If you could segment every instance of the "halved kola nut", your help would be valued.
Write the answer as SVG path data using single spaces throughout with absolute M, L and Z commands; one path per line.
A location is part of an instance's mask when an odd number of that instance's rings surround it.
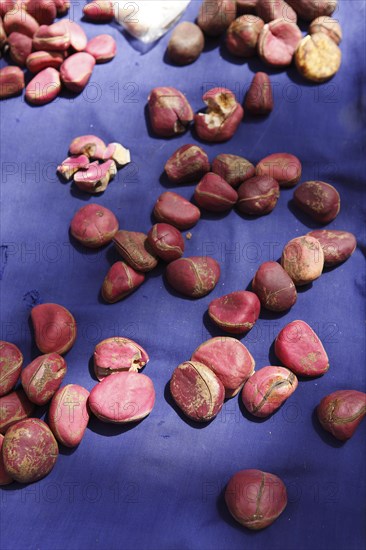
M 79 52 L 72 55 L 64 61 L 60 68 L 60 74 L 63 84 L 70 90 L 74 92 L 79 93 L 85 88 L 91 76 L 95 63 L 95 58 L 91 55 L 85 52 Z
M 70 350 L 76 340 L 77 330 L 75 319 L 69 310 L 59 304 L 49 303 L 44 303 L 33 307 L 31 314 L 31 318 L 33 326 L 36 344 L 39 350 L 45 354 L 54 352 L 61 355 Z
M 110 143 L 106 148 L 103 154 L 103 160 L 107 160 L 112 159 L 116 164 L 118 168 L 122 167 L 131 162 L 131 158 L 129 149 L 127 149 L 119 143 Z
M 18 5 L 16 8 L 9 11 L 4 15 L 3 23 L 6 34 L 9 35 L 13 32 L 18 32 L 32 38 L 39 29 L 39 25 L 35 18 L 26 11 L 24 7 Z
M 79 155 L 84 154 L 91 158 L 100 160 L 104 160 L 104 154 L 106 149 L 106 145 L 103 140 L 96 136 L 92 135 L 85 135 L 74 138 L 69 147 L 69 153 L 72 155 Z
M 49 67 L 36 74 L 26 87 L 25 94 L 26 99 L 31 103 L 37 105 L 42 105 L 50 102 L 57 97 L 61 90 L 61 84 L 59 72 L 56 69 Z
M 300 74 L 311 81 L 319 82 L 323 82 L 329 79 L 335 75 L 339 69 L 341 64 L 341 51 L 337 44 L 326 34 L 322 32 L 318 32 L 304 37 L 299 44 L 295 53 L 295 64 Z
M 117 48 L 116 42 L 112 36 L 107 34 L 101 34 L 89 40 L 85 48 L 85 51 L 94 57 L 97 63 L 102 63 L 107 62 L 114 58 L 116 54 Z
M 37 51 L 31 53 L 26 60 L 26 64 L 27 68 L 31 73 L 35 74 L 47 68 L 51 67 L 57 69 L 59 69 L 65 58 L 64 52 L 59 52 Z
M 89 410 L 87 402 L 90 392 L 83 387 L 76 384 L 70 384 L 59 389 L 53 397 L 49 408 L 48 417 L 49 424 L 52 431 L 57 440 L 62 444 L 68 447 L 75 447 L 81 442 L 89 420 Z
M 65 18 L 64 22 L 66 25 L 69 32 L 70 38 L 70 47 L 74 50 L 78 52 L 85 51 L 88 40 L 86 35 L 82 27 L 73 21 Z
M 83 154 L 82 155 L 74 156 L 66 158 L 57 168 L 57 170 L 66 180 L 70 180 L 77 171 L 81 169 L 87 169 L 90 163 L 89 157 Z
M 7 41 L 10 49 L 10 56 L 12 61 L 16 64 L 23 67 L 26 65 L 26 61 L 32 50 L 32 39 L 26 35 L 16 32 L 12 32 L 8 37 Z
M 123 299 L 133 292 L 144 282 L 145 278 L 144 274 L 136 271 L 129 265 L 122 261 L 117 261 L 110 268 L 104 280 L 101 291 L 104 300 L 109 303 L 115 303 Z
M 19 94 L 23 90 L 25 85 L 24 78 L 24 74 L 22 70 L 18 67 L 12 66 L 7 66 L 0 69 L 0 99 L 2 99 L 13 96 Z
M 142 272 L 146 272 L 150 271 L 156 267 L 158 263 L 158 259 L 149 242 L 146 234 L 139 232 L 120 230 L 116 234 L 113 240 L 116 249 L 123 258 L 132 268 Z
M 110 22 L 114 18 L 114 14 L 113 3 L 109 0 L 96 0 L 98 1 L 93 1 L 87 4 L 83 7 L 83 14 L 87 20 L 95 22 Z
M 136 342 L 128 338 L 120 337 L 113 337 L 104 340 L 97 344 L 94 351 L 94 370 L 97 377 L 100 381 L 109 375 L 126 371 L 137 372 L 145 366 L 149 360 L 149 356 L 142 346 Z
M 237 101 L 235 95 L 231 90 L 224 88 L 214 88 L 203 94 L 203 101 L 207 104 L 207 109 L 205 113 L 197 113 L 194 118 L 195 124 L 195 129 L 199 138 L 209 142 L 219 142 L 229 140 L 235 133 L 244 115 L 244 111 L 242 107 Z
M 109 160 L 101 164 L 100 165 L 97 161 L 90 163 L 87 169 L 78 171 L 74 175 L 74 182 L 80 190 L 93 194 L 104 192 L 109 183 L 116 173 L 116 166 L 113 160 Z
M 48 26 L 46 25 L 41 25 L 38 30 L 34 33 L 33 40 L 33 47 L 35 50 L 56 51 L 63 51 L 68 49 L 70 45 L 70 33 L 67 24 L 62 20 Z
M 258 51 L 259 55 L 263 61 L 272 66 L 279 67 L 283 67 L 291 64 L 295 51 L 302 38 L 301 30 L 296 24 L 286 21 L 281 18 L 270 22 L 264 26 L 259 37 L 258 44 Z
M 118 231 L 119 223 L 116 217 L 112 211 L 98 204 L 89 204 L 80 208 L 75 214 L 70 225 L 70 231 L 73 237 L 86 247 L 93 248 L 99 248 L 110 242 Z
M 12 343 L 4 341 L 0 341 L 0 397 L 5 395 L 13 389 L 19 378 L 21 373 L 23 361 L 23 355 L 16 345 Z
M 224 331 L 234 334 L 239 334 L 247 332 L 252 329 L 258 318 L 260 313 L 260 301 L 255 293 L 247 291 L 236 291 L 229 294 L 217 298 L 210 303 L 208 311 L 211 319 L 217 325 Z

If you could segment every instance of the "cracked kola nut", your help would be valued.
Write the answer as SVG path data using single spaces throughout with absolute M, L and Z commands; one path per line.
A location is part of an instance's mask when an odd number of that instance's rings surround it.
M 89 419 L 89 412 L 88 403 L 89 391 L 77 384 L 70 384 L 59 389 L 52 398 L 48 413 L 48 421 L 51 429 L 55 437 L 59 442 L 67 447 L 74 447 L 80 444 L 86 430 Z
M 103 159 L 106 160 L 112 159 L 116 164 L 118 168 L 120 168 L 131 162 L 130 151 L 124 147 L 119 143 L 109 143 L 103 155 Z
M 229 511 L 235 520 L 247 528 L 253 530 L 259 530 L 267 527 L 273 523 L 277 519 L 287 506 L 287 494 L 286 487 L 280 478 L 273 474 L 253 469 L 239 471 L 231 477 L 225 491 L 225 500 Z
M 35 35 L 39 28 L 38 22 L 22 7 L 15 9 L 7 12 L 4 16 L 3 23 L 6 34 L 9 35 L 13 32 L 18 32 L 23 34 L 31 38 Z
M 14 481 L 8 473 L 6 472 L 2 455 L 2 448 L 4 437 L 4 435 L 0 434 L 0 486 L 8 485 Z
M 297 292 L 293 281 L 287 273 L 279 263 L 273 261 L 269 261 L 261 264 L 254 276 L 252 283 L 252 288 L 258 297 L 263 307 L 271 311 L 280 312 L 290 309 L 295 303 L 297 299 Z
M 195 188 L 194 199 L 198 206 L 212 212 L 225 212 L 234 206 L 238 199 L 238 195 L 234 188 L 227 183 L 222 177 L 212 172 L 208 172 L 201 180 Z
M 193 298 L 199 298 L 211 292 L 218 282 L 220 275 L 220 267 L 217 261 L 209 257 L 194 256 L 190 257 L 177 259 L 169 264 L 166 269 L 166 277 L 169 284 L 178 292 L 186 296 Z
M 280 194 L 279 190 L 279 186 L 276 180 L 268 176 L 256 176 L 243 182 L 238 190 L 238 195 L 237 208 L 240 212 L 248 215 L 259 216 L 270 213 L 275 207 Z
M 153 270 L 158 265 L 158 259 L 149 242 L 146 234 L 139 232 L 121 230 L 116 233 L 113 239 L 114 244 L 116 249 L 128 265 L 137 271 L 146 272 Z
M 64 52 L 58 52 L 36 51 L 38 52 L 33 52 L 27 57 L 26 62 L 27 69 L 32 73 L 35 74 L 47 68 L 52 67 L 52 68 L 59 69 L 65 58 L 64 56 Z
M 302 39 L 297 48 L 295 54 L 295 63 L 299 73 L 307 79 L 316 82 L 323 82 L 331 78 L 336 74 L 340 67 L 342 54 L 340 49 L 336 43 L 326 34 L 322 32 L 320 32 L 310 35 L 308 35 Z
M 274 153 L 262 159 L 256 166 L 256 175 L 261 176 L 267 175 L 275 179 L 281 188 L 287 188 L 294 187 L 301 177 L 302 171 L 302 166 L 300 160 L 294 155 L 287 153 Z
M 69 153 L 72 155 L 79 155 L 83 154 L 91 158 L 100 160 L 104 160 L 104 155 L 107 147 L 103 140 L 96 136 L 92 135 L 85 135 L 74 138 L 69 147 Z
M 255 174 L 255 166 L 246 159 L 240 156 L 229 154 L 220 154 L 212 161 L 212 172 L 220 176 L 233 187 L 237 187 L 246 180 L 254 176 Z
M 167 55 L 170 61 L 178 65 L 187 65 L 194 62 L 199 57 L 203 50 L 205 43 L 204 36 L 199 26 L 191 22 L 185 21 L 176 26 L 171 35 L 167 48 Z
M 64 307 L 60 305 L 52 303 L 46 303 L 34 306 L 31 312 L 31 320 L 33 325 L 36 344 L 39 350 L 44 354 L 51 353 L 57 353 L 61 355 L 65 353 L 71 349 L 76 339 L 77 332 L 76 321 L 72 314 Z
M 320 181 L 307 181 L 298 186 L 293 195 L 295 205 L 309 215 L 316 221 L 323 224 L 327 224 L 336 218 L 340 210 L 340 197 L 338 191 L 330 184 Z
M 248 411 L 255 416 L 260 417 L 266 417 L 274 412 L 290 397 L 297 387 L 298 381 L 294 373 L 284 367 L 272 366 L 266 366 L 257 371 L 248 379 L 243 388 L 241 396 L 243 403 Z
M 242 15 L 233 21 L 227 30 L 225 41 L 228 51 L 232 54 L 238 57 L 251 57 L 256 54 L 259 35 L 264 25 L 263 19 L 252 15 Z
M 272 88 L 269 76 L 265 73 L 259 72 L 255 74 L 245 97 L 244 108 L 253 115 L 268 115 L 273 109 L 273 99 Z
M 324 429 L 332 434 L 333 436 L 342 441 L 348 440 L 352 437 L 358 426 L 366 415 L 366 393 L 355 390 L 339 390 L 330 394 L 323 398 L 317 408 L 317 415 L 320 423 Z
M 319 32 L 326 34 L 338 45 L 342 40 L 342 30 L 339 21 L 331 17 L 321 16 L 312 21 L 309 27 L 308 31 L 310 35 L 315 34 Z
M 52 24 L 57 15 L 57 11 L 56 6 L 53 0 L 27 0 L 26 4 L 26 8 L 27 12 L 35 18 L 40 25 L 48 25 Z
M 85 51 L 94 57 L 97 63 L 104 63 L 109 61 L 115 57 L 117 50 L 117 46 L 116 42 L 113 37 L 107 34 L 101 34 L 89 40 L 85 48 Z
M 202 178 L 204 174 L 210 170 L 210 165 L 207 153 L 202 148 L 197 145 L 191 144 L 186 144 L 176 150 L 167 161 L 164 168 L 170 182 L 178 184 L 194 182 Z
M 43 105 L 50 102 L 57 97 L 61 90 L 61 84 L 59 72 L 55 68 L 49 67 L 36 74 L 26 87 L 25 96 L 28 102 L 35 105 Z
M 91 390 L 88 402 L 91 410 L 95 416 L 104 422 L 119 423 L 135 422 L 144 418 L 152 411 L 155 401 L 155 392 L 152 380 L 147 376 L 141 373 L 129 371 L 127 372 L 119 372 L 107 377 L 100 382 Z
M 104 280 L 101 291 L 102 296 L 105 301 L 109 303 L 115 303 L 121 300 L 133 292 L 144 282 L 145 278 L 144 274 L 136 271 L 123 261 L 118 261 L 113 264 L 109 270 Z
M 154 216 L 158 222 L 168 223 L 180 230 L 185 230 L 194 226 L 200 218 L 200 211 L 197 207 L 180 195 L 173 192 L 167 191 L 160 195 L 154 207 Z
M 281 263 L 282 266 L 291 278 L 296 286 L 302 286 L 310 283 L 320 277 L 322 273 L 324 265 L 324 254 L 321 246 L 318 240 L 308 235 L 304 235 L 293 239 L 286 244 L 282 252 Z
M 57 172 L 59 172 L 66 180 L 70 180 L 77 171 L 81 169 L 87 169 L 90 163 L 89 158 L 85 155 L 81 155 L 77 156 L 67 157 L 57 168 Z M 38 51 L 34 53 L 39 53 Z
M 222 408 L 225 397 L 225 389 L 223 384 L 213 371 L 205 365 L 196 361 L 186 361 L 178 366 L 173 373 L 170 382 L 170 392 L 175 402 L 185 415 L 191 419 L 198 422 L 206 422 L 211 420 L 219 413 Z
M 5 341 L 0 341 L 0 397 L 5 395 L 11 391 L 15 386 L 20 377 L 23 361 L 23 355 L 16 345 Z
M 113 337 L 104 340 L 97 344 L 94 351 L 94 371 L 99 381 L 110 375 L 120 372 L 137 372 L 145 366 L 149 362 L 149 357 L 144 348 L 134 341 L 128 338 L 120 337 Z
M 258 16 L 262 18 L 266 23 L 276 19 L 283 19 L 290 22 L 297 23 L 297 16 L 296 12 L 288 3 L 283 0 L 257 0 L 256 9 Z
M 148 100 L 148 107 L 150 122 L 154 133 L 161 137 L 170 137 L 181 134 L 187 131 L 189 124 L 194 120 L 194 114 L 188 101 L 184 95 L 178 89 L 171 87 L 158 87 L 151 90 Z
M 48 26 L 46 25 L 41 25 L 38 30 L 34 33 L 33 40 L 33 47 L 35 50 L 54 51 L 62 51 L 67 50 L 70 46 L 70 34 L 68 25 L 62 20 Z
M 19 422 L 8 430 L 3 441 L 3 459 L 6 472 L 15 480 L 21 483 L 30 483 L 38 480 L 48 475 L 55 465 L 58 455 L 58 445 L 48 425 L 42 420 L 35 418 L 30 418 Z
M 66 58 L 60 68 L 60 74 L 63 84 L 70 90 L 77 93 L 81 92 L 87 84 L 90 78 L 96 62 L 93 56 L 84 52 L 80 52 L 69 56 L 71 57 Z
M 83 14 L 86 19 L 90 21 L 97 22 L 109 22 L 113 20 L 114 16 L 114 11 L 112 2 L 108 0 L 97 0 L 91 2 L 87 4 L 83 7 Z
M 256 8 L 257 0 L 238 0 L 236 1 L 237 9 L 237 13 L 238 15 L 247 14 L 256 14 Z
M 70 36 L 70 47 L 77 52 L 85 51 L 87 44 L 88 40 L 86 35 L 82 27 L 73 21 L 68 19 L 66 19 L 63 21 L 67 28 Z
M 278 19 L 266 24 L 262 30 L 258 40 L 258 53 L 262 60 L 269 65 L 276 67 L 284 67 L 291 64 L 295 51 L 302 38 L 301 29 L 294 23 L 289 22 L 282 19 Z
M 207 109 L 205 113 L 197 113 L 194 118 L 195 124 L 195 129 L 197 134 L 200 139 L 210 142 L 219 142 L 226 141 L 232 138 L 238 128 L 240 123 L 243 119 L 244 111 L 242 107 L 237 101 L 234 93 L 228 89 L 224 88 L 214 88 L 203 94 L 203 101 L 207 104 Z
M 357 246 L 356 238 L 352 233 L 338 230 L 315 230 L 308 233 L 308 235 L 318 240 L 323 250 L 324 256 L 324 266 L 329 267 L 335 266 L 347 260 L 354 252 Z
M 0 398 L 0 433 L 5 434 L 10 426 L 28 417 L 33 413 L 35 406 L 28 398 L 22 388 L 19 388 L 14 391 Z
M 320 16 L 324 16 L 325 15 L 330 16 L 335 10 L 337 6 L 337 0 L 287 0 L 287 3 L 292 6 L 300 18 L 306 21 L 311 21 Z
M 223 330 L 229 333 L 235 334 L 239 334 L 247 332 L 252 329 L 260 314 L 260 302 L 257 296 L 253 292 L 245 291 L 236 291 L 215 299 L 209 304 L 208 313 L 212 321 Z
M 289 369 L 298 376 L 313 377 L 325 374 L 329 369 L 329 360 L 325 350 L 320 340 L 316 334 L 306 322 L 299 320 L 295 320 L 284 327 L 277 336 L 274 349 L 277 357 L 285 367 Z
M 110 182 L 114 177 L 117 171 L 115 162 L 113 160 L 109 160 L 100 164 L 96 161 L 89 164 L 87 168 L 79 171 L 74 174 L 74 182 L 80 190 L 93 194 L 104 192 Z
M 235 396 L 241 389 L 246 381 L 254 372 L 255 362 L 252 356 L 248 350 L 239 340 L 229 337 L 216 337 L 208 340 L 200 345 L 192 354 L 191 361 L 202 363 L 211 369 L 221 381 L 225 389 L 225 398 L 230 398 Z
M 23 90 L 25 85 L 24 80 L 24 74 L 22 70 L 18 67 L 12 66 L 7 66 L 0 69 L 0 99 L 7 98 L 19 94 Z
M 179 258 L 183 255 L 185 247 L 184 239 L 178 229 L 169 224 L 162 223 L 158 223 L 151 228 L 148 234 L 148 240 L 152 248 L 159 258 L 167 262 L 173 261 Z
M 222 34 L 229 26 L 236 16 L 236 0 L 203 0 L 200 9 L 197 20 L 197 23 L 206 35 L 213 37 L 216 37 Z
M 32 50 L 32 39 L 26 35 L 16 32 L 12 32 L 8 37 L 7 41 L 10 49 L 10 56 L 12 61 L 16 64 L 23 67 L 26 65 L 26 61 Z
M 75 214 L 70 225 L 70 231 L 73 237 L 85 246 L 89 248 L 98 248 L 112 241 L 113 238 L 118 230 L 119 223 L 112 211 L 98 204 L 90 204 L 80 208 Z
M 66 14 L 70 7 L 70 0 L 54 0 L 55 6 L 56 4 L 57 14 L 59 16 L 61 16 Z
M 67 371 L 66 361 L 57 353 L 43 355 L 38 357 L 23 369 L 21 376 L 21 381 L 23 388 L 26 393 L 29 400 L 37 405 L 41 406 L 47 403 L 58 389 Z

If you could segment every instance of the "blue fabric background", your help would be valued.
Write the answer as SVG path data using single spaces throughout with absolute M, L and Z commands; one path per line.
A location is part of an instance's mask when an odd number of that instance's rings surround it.
M 361 425 L 352 440 L 343 445 L 320 429 L 313 412 L 322 397 L 335 390 L 349 388 L 365 391 L 365 345 L 364 322 L 365 274 L 364 184 L 365 162 L 365 1 L 341 0 L 337 14 L 344 32 L 342 68 L 332 81 L 316 86 L 301 79 L 293 68 L 282 72 L 269 70 L 274 88 L 275 108 L 270 117 L 258 120 L 246 117 L 235 137 L 226 144 L 204 145 L 211 160 L 220 152 L 239 154 L 255 162 L 272 152 L 285 151 L 297 155 L 303 162 L 303 180 L 320 179 L 335 185 L 342 198 L 341 214 L 327 227 L 355 232 L 359 244 L 352 258 L 337 268 L 328 270 L 311 287 L 300 291 L 296 305 L 282 317 L 263 312 L 255 327 L 242 340 L 256 359 L 256 368 L 275 363 L 271 343 L 284 324 L 301 318 L 316 330 L 328 352 L 331 367 L 325 377 L 300 382 L 297 391 L 273 417 L 260 422 L 244 412 L 237 397 L 227 402 L 216 419 L 208 425 L 194 427 L 182 419 L 171 402 L 166 386 L 173 370 L 205 339 L 220 334 L 207 319 L 206 310 L 213 297 L 247 287 L 261 262 L 279 258 L 286 241 L 310 231 L 316 225 L 291 207 L 292 190 L 283 190 L 277 206 L 270 216 L 249 220 L 233 211 L 223 217 L 204 214 L 186 244 L 186 255 L 208 254 L 219 261 L 223 272 L 219 284 L 209 296 L 193 301 L 178 296 L 165 285 L 162 266 L 152 273 L 138 291 L 120 303 L 108 306 L 98 297 L 102 281 L 116 255 L 112 247 L 90 253 L 70 240 L 68 230 L 71 218 L 82 205 L 94 202 L 113 209 L 123 229 L 148 232 L 154 200 L 170 186 L 161 176 L 166 159 L 180 146 L 197 140 L 189 133 L 170 141 L 148 135 L 144 112 L 148 93 L 153 86 L 172 85 L 186 93 L 195 111 L 202 108 L 202 91 L 216 85 L 233 88 L 241 101 L 255 71 L 266 69 L 256 58 L 245 63 L 231 58 L 212 40 L 197 63 L 180 69 L 162 61 L 169 34 L 144 56 L 135 50 L 116 26 L 83 24 L 89 37 L 108 31 L 118 42 L 118 56 L 110 63 L 96 67 L 87 89 L 77 97 L 65 96 L 41 108 L 30 107 L 21 96 L 2 102 L 1 263 L 1 338 L 18 344 L 27 363 L 37 355 L 29 323 L 30 308 L 38 302 L 56 302 L 70 309 L 78 323 L 78 339 L 66 357 L 69 369 L 64 383 L 79 383 L 90 390 L 96 383 L 89 363 L 96 343 L 115 334 L 136 339 L 151 356 L 144 372 L 152 378 L 158 395 L 152 414 L 136 426 L 118 427 L 93 420 L 77 450 L 61 449 L 57 464 L 48 478 L 30 486 L 10 485 L 1 491 L 0 549 L 203 550 L 311 550 L 360 550 L 365 548 L 365 424 Z M 233 522 L 221 496 L 230 475 L 244 468 L 257 468 L 277 474 L 287 484 L 289 500 L 286 510 L 271 527 L 255 534 Z M 120 172 L 102 196 L 90 197 L 58 179 L 54 169 L 67 155 L 68 144 L 77 135 L 95 133 L 107 142 L 118 141 L 131 149 L 133 163 Z M 198 10 L 198 1 L 192 2 L 183 19 L 194 20 Z M 174 190 L 190 199 L 195 186 L 187 185 Z M 74 5 L 74 19 L 80 21 L 81 3 Z

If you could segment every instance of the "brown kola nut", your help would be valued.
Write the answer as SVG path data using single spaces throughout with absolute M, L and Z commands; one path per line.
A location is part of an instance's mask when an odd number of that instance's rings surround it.
M 203 0 L 200 9 L 197 20 L 197 23 L 207 36 L 217 37 L 222 34 L 229 26 L 236 16 L 236 0 Z
M 212 172 L 208 172 L 202 179 L 195 188 L 194 197 L 195 201 L 198 205 L 200 207 L 212 212 L 223 212 L 228 210 L 234 206 L 238 199 L 238 193 L 220 176 Z
M 240 156 L 231 154 L 220 154 L 212 161 L 212 171 L 222 177 L 230 185 L 235 188 L 239 186 L 240 184 L 256 175 L 256 173 L 254 165 L 244 158 Z
M 334 12 L 337 6 L 337 0 L 287 0 L 287 3 L 292 6 L 300 18 L 306 21 L 311 21 L 320 16 L 325 15 L 329 16 Z
M 274 108 L 273 100 L 272 88 L 269 76 L 266 73 L 258 72 L 254 76 L 249 89 L 245 96 L 244 109 L 253 115 L 268 115 Z
M 331 185 L 321 181 L 307 181 L 298 186 L 294 193 L 294 201 L 297 206 L 316 221 L 323 224 L 327 224 L 336 218 L 340 210 L 340 196 L 336 189 Z
M 256 55 L 256 51 L 259 35 L 264 25 L 263 20 L 252 15 L 244 15 L 239 17 L 232 22 L 227 30 L 225 42 L 228 50 L 232 55 L 239 57 L 251 57 Z
M 165 165 L 165 171 L 170 182 L 177 184 L 195 182 L 202 178 L 210 169 L 210 165 L 207 153 L 202 148 L 197 145 L 191 144 L 186 144 L 175 151 L 167 161 Z
M 156 267 L 158 263 L 158 259 L 149 242 L 146 234 L 139 232 L 120 230 L 115 235 L 113 239 L 114 244 L 117 250 L 124 260 L 134 269 L 138 271 L 145 272 L 150 271 Z
M 187 131 L 189 125 L 193 120 L 194 114 L 190 105 L 186 97 L 178 89 L 171 87 L 158 87 L 151 90 L 148 99 L 148 108 L 150 121 L 153 132 L 160 137 L 172 137 L 183 133 Z
M 237 209 L 243 214 L 258 216 L 270 213 L 275 207 L 280 194 L 279 190 L 279 186 L 276 180 L 268 176 L 256 176 L 244 182 L 238 189 L 238 196 Z
M 312 21 L 309 27 L 309 35 L 315 34 L 321 32 L 328 35 L 338 46 L 342 39 L 342 30 L 339 21 L 331 17 L 321 16 Z
M 298 45 L 295 54 L 295 63 L 299 73 L 307 79 L 316 82 L 323 82 L 333 77 L 339 69 L 341 64 L 341 51 L 337 44 L 324 32 L 319 32 L 304 37 Z
M 170 61 L 178 65 L 186 65 L 194 62 L 200 55 L 204 47 L 204 36 L 200 28 L 193 23 L 185 21 L 176 26 L 170 38 L 167 48 L 167 54 Z

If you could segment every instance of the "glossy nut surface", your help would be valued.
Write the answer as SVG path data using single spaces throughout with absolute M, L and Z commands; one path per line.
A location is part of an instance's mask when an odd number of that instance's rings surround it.
M 23 362 L 23 355 L 16 345 L 5 341 L 0 341 L 0 397 L 5 395 L 13 389 L 17 382 L 20 376 Z
M 105 301 L 109 303 L 115 303 L 123 299 L 136 290 L 145 280 L 145 276 L 143 273 L 135 271 L 131 266 L 122 261 L 117 261 L 110 268 L 104 280 L 101 291 L 102 296 Z
M 176 260 L 167 265 L 166 272 L 166 277 L 169 284 L 178 292 L 186 296 L 193 298 L 199 298 L 211 292 L 218 282 L 220 275 L 220 267 L 215 259 L 208 257 L 203 257 L 193 256 L 195 257 L 181 258 Z
M 76 213 L 73 218 L 70 225 L 70 229 L 72 236 L 85 246 L 92 248 L 98 248 L 110 242 L 118 231 L 119 223 L 116 217 L 111 210 L 97 204 L 90 204 L 80 208 Z
M 79 52 L 68 57 L 63 63 L 60 68 L 60 74 L 63 84 L 70 90 L 77 93 L 81 92 L 87 84 L 91 76 L 95 63 L 95 58 L 91 55 L 85 52 Z
M 170 61 L 178 65 L 186 65 L 194 62 L 200 55 L 204 47 L 204 36 L 199 26 L 193 23 L 185 21 L 176 26 L 171 35 L 167 48 L 167 55 Z
M 180 230 L 188 229 L 194 226 L 200 218 L 201 214 L 198 208 L 179 194 L 168 191 L 160 195 L 155 204 L 153 213 L 155 218 L 158 222 L 164 222 L 172 225 Z
M 354 390 L 340 390 L 332 393 L 323 398 L 317 408 L 317 412 L 318 418 L 323 428 L 332 434 L 333 436 L 342 441 L 348 440 L 352 437 L 358 426 L 366 415 L 366 393 Z
M 202 148 L 197 145 L 192 144 L 188 144 L 182 146 L 173 153 L 166 163 L 164 168 L 170 182 L 178 184 L 184 183 L 188 183 L 200 180 L 210 169 L 210 165 L 207 153 Z
M 61 355 L 70 350 L 76 340 L 77 330 L 75 318 L 66 308 L 57 304 L 49 303 L 34 306 L 31 312 L 31 319 L 33 326 L 36 343 L 39 350 L 45 354 L 54 352 Z
M 294 283 L 290 277 L 280 264 L 276 262 L 271 261 L 262 263 L 258 269 L 252 281 L 252 288 L 258 297 L 262 306 L 271 311 L 280 312 L 290 309 L 295 303 L 297 299 L 297 292 Z
M 245 291 L 236 291 L 221 297 L 217 298 L 210 303 L 208 311 L 211 319 L 217 325 L 224 331 L 234 334 L 238 334 L 248 332 L 253 327 L 259 316 L 260 310 L 260 302 L 257 296 L 253 292 Z
M 300 286 L 308 284 L 320 277 L 322 273 L 324 265 L 324 254 L 321 246 L 318 240 L 310 236 L 306 235 L 290 240 L 285 246 L 282 253 L 281 262 L 282 266 L 291 278 L 296 286 Z
M 89 395 L 89 391 L 77 384 L 70 384 L 57 391 L 53 397 L 49 408 L 48 419 L 50 427 L 54 435 L 59 442 L 67 447 L 75 447 L 81 442 L 87 427 L 89 419 L 89 410 L 87 402 Z
M 201 180 L 195 188 L 194 197 L 195 201 L 198 205 L 200 207 L 212 212 L 223 212 L 228 210 L 234 206 L 238 199 L 238 194 L 222 177 L 212 172 L 208 172 Z
M 61 384 L 63 379 L 66 375 L 67 369 L 66 361 L 57 353 L 43 355 L 38 357 L 23 369 L 21 376 L 22 385 L 30 401 L 40 406 L 44 405 L 50 400 Z
M 148 240 L 155 253 L 163 260 L 167 262 L 173 261 L 179 258 L 183 255 L 185 246 L 183 237 L 177 228 L 169 224 L 162 223 L 158 223 L 151 228 L 148 234 Z
M 335 266 L 347 260 L 354 252 L 357 246 L 356 238 L 351 232 L 336 230 L 320 230 L 309 231 L 308 235 L 318 240 L 323 250 L 324 256 L 324 265 L 328 267 Z
M 245 181 L 238 189 L 238 196 L 237 207 L 240 212 L 249 215 L 258 216 L 270 213 L 275 207 L 280 194 L 278 182 L 269 176 L 256 176 Z
M 85 52 L 91 55 L 95 58 L 97 64 L 102 63 L 108 62 L 114 58 L 117 52 L 117 46 L 116 42 L 112 36 L 107 34 L 101 34 L 89 40 L 85 48 Z
M 300 180 L 302 172 L 302 166 L 300 160 L 294 155 L 287 153 L 273 153 L 262 159 L 256 166 L 256 175 L 263 176 L 265 175 L 274 178 L 279 184 L 281 188 L 289 188 L 295 186 L 298 181 Z
M 43 105 L 52 101 L 58 96 L 61 90 L 61 83 L 59 73 L 55 68 L 49 67 L 36 74 L 26 87 L 25 96 L 28 102 L 35 105 Z
M 151 247 L 147 237 L 145 233 L 121 230 L 115 234 L 113 241 L 118 252 L 123 258 L 132 268 L 142 272 L 150 271 L 156 267 L 158 263 L 158 259 L 155 253 Z
M 128 371 L 137 372 L 145 366 L 149 360 L 149 356 L 142 346 L 136 342 L 128 338 L 120 337 L 113 337 L 104 340 L 97 344 L 94 351 L 94 371 L 99 381 L 112 374 Z
M 212 171 L 222 177 L 230 185 L 235 188 L 248 179 L 249 179 L 255 175 L 255 168 L 252 163 L 243 157 L 231 154 L 220 154 L 212 161 Z
M 240 57 L 250 57 L 255 56 L 259 35 L 264 25 L 264 21 L 260 17 L 256 17 L 252 15 L 242 15 L 233 21 L 227 30 L 225 42 L 228 50 L 231 54 Z
M 194 116 L 192 109 L 186 97 L 178 89 L 171 87 L 157 87 L 152 90 L 148 98 L 148 107 L 151 126 L 154 133 L 161 137 L 172 137 L 184 133 L 187 129 Z
M 307 181 L 298 186 L 294 193 L 294 202 L 300 209 L 313 218 L 317 222 L 326 224 L 335 219 L 339 212 L 341 203 L 338 191 L 330 184 L 320 181 Z
M 229 26 L 236 16 L 236 4 L 235 0 L 217 0 L 213 3 L 212 0 L 203 0 L 200 9 L 197 20 L 197 23 L 206 35 L 216 37 L 222 34 Z

